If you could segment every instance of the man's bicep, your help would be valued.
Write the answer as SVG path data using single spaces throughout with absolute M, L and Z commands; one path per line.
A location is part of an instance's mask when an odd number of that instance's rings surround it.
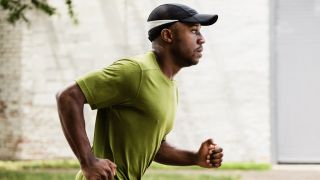
M 56 94 L 56 98 L 58 105 L 59 108 L 66 108 L 67 105 L 65 104 L 71 103 L 80 107 L 81 106 L 86 103 L 86 99 L 84 95 L 79 87 L 76 83 L 72 83 L 64 89 L 60 91 Z
M 74 83 L 72 86 L 72 88 L 74 88 L 76 98 L 80 100 L 79 101 L 85 104 L 87 103 L 87 100 L 83 92 L 77 83 Z
M 67 87 L 67 88 L 63 91 L 67 94 L 72 98 L 81 104 L 83 104 L 87 103 L 86 97 L 85 96 L 81 89 L 77 83 L 73 83 Z

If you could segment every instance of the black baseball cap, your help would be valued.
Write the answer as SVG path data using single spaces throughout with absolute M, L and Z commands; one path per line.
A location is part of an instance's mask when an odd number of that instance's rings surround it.
M 160 34 L 161 30 L 168 27 L 174 23 L 176 22 L 189 23 L 198 23 L 204 26 L 208 26 L 213 24 L 217 21 L 218 17 L 218 15 L 212 14 L 200 14 L 195 10 L 185 5 L 181 4 L 162 4 L 154 9 L 150 14 L 147 21 L 149 24 L 149 29 L 148 33 L 149 37 L 148 37 L 150 41 L 152 41 Z

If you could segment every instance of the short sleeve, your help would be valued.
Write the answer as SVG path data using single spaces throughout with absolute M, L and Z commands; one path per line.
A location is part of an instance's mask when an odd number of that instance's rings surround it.
M 97 109 L 120 104 L 128 103 L 134 99 L 137 96 L 141 80 L 141 69 L 138 63 L 132 60 L 123 59 L 115 62 L 111 65 L 103 69 L 91 72 L 75 80 L 85 96 L 87 101 L 92 109 Z

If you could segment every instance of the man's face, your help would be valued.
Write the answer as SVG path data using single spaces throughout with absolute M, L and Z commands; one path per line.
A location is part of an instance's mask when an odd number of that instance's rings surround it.
M 189 24 L 177 22 L 172 27 L 173 34 L 173 38 L 171 50 L 171 53 L 175 55 L 177 64 L 181 66 L 181 67 L 185 67 L 197 64 L 202 56 L 202 51 L 203 49 L 202 44 L 205 43 L 204 37 L 201 35 L 200 31 L 201 25 L 199 24 Z

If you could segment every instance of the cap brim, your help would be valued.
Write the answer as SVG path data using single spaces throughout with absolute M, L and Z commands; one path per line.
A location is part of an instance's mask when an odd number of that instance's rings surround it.
M 213 24 L 217 21 L 218 17 L 218 15 L 201 14 L 195 14 L 194 16 L 190 17 L 180 20 L 180 22 L 189 23 L 198 23 L 204 26 L 208 26 Z

